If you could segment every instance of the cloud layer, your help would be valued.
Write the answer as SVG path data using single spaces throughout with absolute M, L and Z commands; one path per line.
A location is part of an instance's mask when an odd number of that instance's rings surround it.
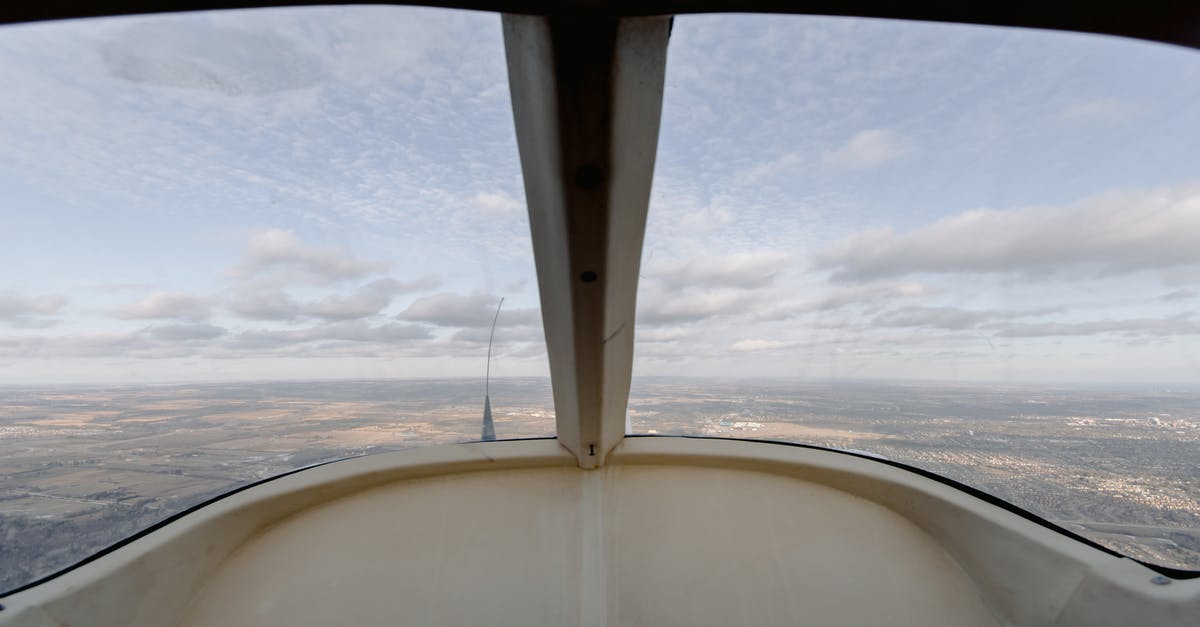
M 244 258 L 230 270 L 234 277 L 245 280 L 257 279 L 264 276 L 279 277 L 290 282 L 309 282 L 322 285 L 353 279 L 358 279 L 386 269 L 385 264 L 357 259 L 347 251 L 331 247 L 318 247 L 302 244 L 294 233 L 281 229 L 268 229 L 252 236 L 247 246 Z
M 855 377 L 977 378 L 1200 379 L 1195 307 L 1200 284 L 1200 196 L 1194 129 L 1200 128 L 1200 61 L 1179 51 L 1080 35 L 838 18 L 731 16 L 680 16 L 673 31 L 662 127 L 645 251 L 638 300 L 637 373 Z M 496 347 L 515 374 L 545 374 L 547 364 L 497 15 L 391 7 L 338 7 L 207 13 L 12 27 L 0 41 L 6 97 L 0 100 L 0 169 L 12 224 L 0 260 L 10 271 L 0 289 L 0 369 L 19 377 L 35 362 L 86 373 L 180 378 L 215 371 L 267 377 L 320 362 L 319 376 L 376 371 L 476 375 L 496 303 L 504 296 Z
M 901 157 L 909 151 L 906 145 L 894 132 L 886 129 L 867 129 L 858 132 L 843 145 L 825 155 L 824 162 L 832 168 L 850 170 L 860 170 L 874 167 Z
M 924 273 L 1027 273 L 1033 271 L 1086 268 L 1095 273 L 1112 274 L 1185 265 L 1200 265 L 1195 236 L 1200 230 L 1200 188 L 1188 187 L 1153 191 L 1141 194 L 1123 193 L 1100 196 L 1062 207 L 1033 207 L 1011 210 L 976 209 L 943 218 L 903 234 L 889 228 L 868 230 L 850 236 L 820 252 L 815 259 L 818 266 L 832 270 L 836 279 L 855 281 Z
M 32 296 L 26 296 L 10 290 L 0 290 L 0 321 L 14 326 L 35 326 L 52 324 L 49 318 L 61 312 L 67 303 L 67 298 L 61 295 L 53 294 L 47 294 Z

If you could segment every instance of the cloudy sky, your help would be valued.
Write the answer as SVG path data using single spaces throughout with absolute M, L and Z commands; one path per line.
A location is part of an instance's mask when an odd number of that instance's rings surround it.
M 662 132 L 639 299 L 637 374 L 1178 384 L 1200 380 L 1200 106 L 1200 52 L 1087 35 L 835 18 L 695 16 L 677 19 L 670 48 Z M 542 376 L 547 370 L 498 16 L 425 9 L 355 6 L 97 20 L 0 28 L 0 211 L 0 382 L 117 382 L 480 375 L 494 305 L 504 296 L 493 373 Z

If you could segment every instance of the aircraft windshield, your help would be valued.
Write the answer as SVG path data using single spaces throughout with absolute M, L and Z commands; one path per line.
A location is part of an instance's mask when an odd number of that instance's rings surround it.
M 1134 557 L 1179 568 L 1200 569 L 1200 322 L 1200 152 L 1200 54 L 1184 48 L 1082 34 L 877 20 L 787 16 L 687 16 L 677 18 L 672 35 L 660 147 L 643 262 L 630 423 L 635 433 L 684 434 L 787 440 L 855 450 L 925 468 L 984 490 Z
M 0 199 L 5 225 L 0 231 L 0 570 L 0 592 L 45 576 L 162 519 L 237 486 L 311 464 L 380 450 L 481 439 L 489 329 L 502 296 L 491 366 L 490 402 L 498 439 L 553 435 L 553 409 L 498 15 L 426 9 L 360 7 L 255 10 L 32 24 L 0 28 Z
M 0 249 L 0 591 L 22 586 L 229 489 L 322 461 L 412 446 L 478 440 L 488 434 L 484 398 L 498 439 L 553 435 L 554 412 L 498 15 L 431 9 L 336 6 L 85 20 L 0 27 L 0 202 Z M 1200 569 L 1200 251 L 1193 241 L 1200 230 L 1200 53 L 1180 48 L 1089 35 L 877 20 L 786 16 L 690 16 L 677 18 L 670 49 L 660 148 L 643 260 L 630 423 L 633 432 L 784 440 L 828 446 L 914 465 L 983 489 L 1130 556 L 1172 567 Z M 484 382 L 491 329 L 500 298 L 488 388 Z

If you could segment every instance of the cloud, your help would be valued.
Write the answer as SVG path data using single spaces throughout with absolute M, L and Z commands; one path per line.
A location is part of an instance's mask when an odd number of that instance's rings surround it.
M 143 292 L 162 289 L 162 285 L 157 283 L 143 282 L 99 282 L 94 285 L 94 289 L 107 292 L 117 292 L 128 291 Z
M 61 323 L 61 320 L 49 318 L 33 317 L 15 317 L 3 321 L 12 328 L 25 329 L 44 329 L 56 326 Z
M 802 154 L 794 151 L 790 151 L 776 158 L 763 161 L 736 173 L 733 179 L 740 185 L 755 185 L 774 178 L 782 174 L 796 171 L 805 165 L 805 160 Z
M 321 70 L 324 66 L 318 58 L 308 56 L 296 41 L 269 30 L 258 31 L 219 25 L 205 21 L 160 19 L 151 21 L 140 21 L 122 29 L 98 46 L 101 59 L 112 75 L 123 80 L 145 85 L 210 91 L 228 96 L 261 96 L 310 86 L 325 78 Z
M 510 285 L 533 276 L 500 32 L 495 15 L 422 8 L 335 7 L 156 16 L 83 25 L 57 23 L 16 33 L 17 45 L 0 46 L 7 97 L 0 99 L 0 162 L 48 199 L 40 206 L 121 207 L 135 215 L 167 203 L 180 212 L 211 218 L 184 229 L 169 221 L 140 222 L 116 248 L 135 250 L 146 259 L 170 258 L 179 276 L 227 271 L 224 293 L 186 303 L 184 293 L 133 302 L 152 292 L 189 292 L 188 285 L 134 285 L 138 275 L 115 277 L 131 284 L 96 289 L 100 268 L 86 265 L 90 226 L 73 220 L 65 229 L 67 244 L 44 250 L 52 259 L 25 261 L 25 284 L 88 286 L 69 305 L 76 328 L 54 333 L 15 332 L 0 341 L 53 354 L 120 359 L 184 354 L 218 358 L 343 355 L 433 356 L 443 372 L 454 372 L 441 348 L 472 341 L 479 328 L 443 329 L 384 318 L 438 285 L 435 281 L 391 274 L 385 261 L 404 259 L 462 282 L 484 274 L 487 285 Z M 221 231 L 247 234 L 243 247 L 215 268 L 204 266 Z M 499 324 L 530 323 L 510 336 L 537 334 L 538 311 L 506 305 Z M 202 359 L 157 376 L 206 375 Z M 42 318 L 0 314 L 0 327 L 40 324 Z M 246 363 L 228 371 L 273 376 L 275 366 Z M 110 335 L 80 333 L 91 327 L 127 329 Z M 9 253 L 20 264 L 32 242 Z M 200 324 L 205 303 L 214 324 Z M 71 172 L 73 185 L 61 185 L 61 172 Z M 49 215 L 46 232 L 63 231 Z M 119 287 L 136 293 L 96 295 Z M 253 348 L 250 339 L 279 347 Z M 295 322 L 253 324 L 246 319 Z M 343 232 L 352 243 L 328 237 Z
M 440 293 L 418 299 L 398 315 L 399 319 L 433 324 L 438 326 L 470 328 L 475 327 L 490 327 L 500 297 L 480 292 L 476 292 L 467 296 L 451 293 Z M 496 324 L 504 326 L 536 325 L 540 319 L 538 309 L 523 309 L 503 310 Z
M 228 334 L 225 328 L 209 324 L 199 323 L 201 324 L 181 324 L 150 327 L 143 330 L 145 334 L 155 339 L 175 342 L 199 340 L 212 340 Z
M 885 129 L 867 129 L 857 133 L 842 146 L 825 155 L 824 160 L 825 164 L 835 169 L 846 170 L 858 170 L 871 168 L 903 156 L 909 151 L 905 142 L 893 132 Z
M 343 320 L 361 318 L 378 314 L 390 304 L 396 295 L 403 293 L 436 286 L 438 281 L 431 279 L 420 279 L 410 282 L 403 282 L 393 279 L 380 279 L 366 284 L 347 296 L 329 296 L 316 302 L 301 307 L 301 311 L 304 315 L 331 320 Z
M 372 325 L 360 320 L 329 323 L 305 329 L 281 330 L 256 330 L 242 332 L 236 336 L 235 346 L 247 349 L 257 349 L 279 347 L 290 345 L 329 341 L 382 344 L 406 343 L 430 339 L 432 335 L 428 327 L 419 325 L 396 323 L 387 323 L 379 325 Z
M 159 19 L 148 22 L 137 22 L 117 32 L 99 45 L 101 58 L 113 76 L 139 84 L 211 91 L 228 96 L 264 96 L 312 85 L 323 78 L 319 59 L 307 57 L 295 41 L 271 31 L 256 31 L 227 27 L 206 22 Z M 221 42 L 219 47 L 211 43 Z
M 60 313 L 67 303 L 67 299 L 63 295 L 51 294 L 32 296 L 24 296 L 9 290 L 0 290 L 0 320 L 14 326 L 32 328 L 50 326 L 55 322 L 44 318 Z
M 660 281 L 671 290 L 681 290 L 694 287 L 708 289 L 725 287 L 729 288 L 752 289 L 764 287 L 772 283 L 781 271 L 787 268 L 791 255 L 774 251 L 763 251 L 706 257 L 682 262 L 666 262 L 647 269 L 648 279 Z
M 507 344 L 517 342 L 544 342 L 543 328 L 530 325 L 513 328 L 508 328 L 497 331 L 495 339 L 497 344 Z M 490 335 L 490 328 L 486 327 L 462 328 L 450 336 L 451 341 L 472 343 L 478 345 L 486 345 Z
M 758 299 L 744 291 L 733 289 L 725 289 L 693 293 L 650 294 L 639 303 L 636 320 L 638 324 L 654 325 L 696 322 L 715 317 L 745 313 L 751 310 Z
M 487 217 L 496 218 L 510 216 L 523 206 L 521 202 L 502 191 L 493 191 L 489 192 L 479 192 L 472 196 L 470 204 Z
M 672 343 L 691 338 L 695 335 L 685 329 L 676 327 L 649 327 L 636 330 L 636 340 L 639 345 L 655 343 Z
M 1199 294 L 1196 290 L 1188 289 L 1182 289 L 1170 292 L 1159 297 L 1159 300 L 1168 302 L 1193 299 Z
M 929 295 L 937 291 L 926 284 L 915 282 L 904 283 L 874 283 L 835 289 L 815 303 L 815 308 L 819 310 L 829 310 L 857 304 L 876 303 L 882 301 L 906 298 L 916 298 Z
M 1067 122 L 1083 124 L 1113 124 L 1127 120 L 1133 112 L 1131 106 L 1127 103 L 1109 98 L 1098 98 L 1090 100 L 1072 103 L 1064 107 L 1059 115 L 1060 119 Z
M 729 207 L 724 197 L 718 197 L 702 208 L 685 214 L 678 218 L 674 226 L 679 228 L 696 232 L 707 232 L 722 228 L 732 222 L 736 217 Z
M 116 359 L 126 358 L 153 359 L 192 356 L 211 358 L 248 358 L 266 356 L 371 356 L 380 348 L 401 346 L 415 356 L 437 356 L 436 347 L 429 342 L 433 337 L 427 326 L 392 322 L 378 325 L 357 320 L 336 322 L 298 329 L 254 329 L 234 334 L 225 328 L 205 323 L 160 325 L 123 333 L 81 333 L 52 336 L 0 336 L 0 358 L 93 358 Z
M 45 295 L 30 297 L 24 297 L 10 291 L 0 291 L 0 319 L 8 319 L 36 315 L 41 316 L 58 314 L 66 303 L 66 298 L 60 295 Z
M 65 23 L 3 52 L 8 99 L 0 99 L 4 161 L 38 193 L 88 206 L 146 211 L 166 203 L 188 215 L 210 215 L 215 222 L 172 237 L 170 221 L 150 221 L 126 234 L 146 258 L 174 258 L 183 276 L 200 276 L 215 228 L 247 232 L 246 250 L 207 270 L 230 270 L 220 301 L 210 297 L 211 324 L 185 316 L 128 323 L 126 336 L 45 335 L 43 342 L 108 358 L 190 352 L 201 357 L 248 358 L 220 376 L 274 376 L 276 363 L 251 364 L 256 356 L 472 356 L 443 372 L 474 373 L 496 302 L 472 290 L 517 296 L 520 275 L 534 282 L 503 312 L 497 338 L 529 351 L 542 349 L 536 310 L 511 307 L 536 294 L 503 63 L 495 16 L 436 10 L 330 8 L 165 16 L 162 29 L 105 21 L 97 35 Z M 1051 57 L 1033 35 L 966 31 L 948 37 L 935 25 L 901 25 L 829 18 L 792 25 L 726 15 L 719 19 L 691 18 L 675 32 L 673 69 L 689 74 L 666 99 L 661 153 L 657 178 L 639 309 L 638 354 L 708 355 L 720 368 L 763 372 L 775 355 L 794 350 L 786 363 L 820 371 L 818 351 L 911 352 L 893 373 L 905 377 L 941 367 L 920 352 L 984 342 L 976 336 L 1053 320 L 1154 319 L 1186 308 L 1188 287 L 1200 289 L 1200 264 L 1147 272 L 1108 282 L 1027 281 L 1024 267 L 1014 276 L 925 276 L 960 271 L 947 261 L 934 270 L 864 266 L 861 258 L 836 259 L 817 273 L 806 273 L 807 256 L 837 238 L 875 224 L 895 227 L 886 248 L 947 213 L 974 207 L 1013 209 L 1085 190 L 1186 180 L 1186 142 L 1167 117 L 1136 114 L 1150 135 L 1125 128 L 1110 141 L 1094 127 L 1067 123 L 1106 120 L 1107 104 L 1080 103 L 1082 92 L 1104 95 L 1103 62 L 1089 75 L 1077 56 Z M 89 250 L 74 240 L 49 249 L 46 264 L 30 259 L 22 285 L 96 284 L 80 262 Z M 190 291 L 182 283 L 98 296 L 91 286 L 66 306 L 80 330 L 118 327 L 113 321 L 82 318 L 155 292 Z M 408 278 L 379 260 L 435 268 L 453 284 L 407 295 L 391 282 Z M 1068 302 L 1073 315 L 1024 320 L 997 311 L 1009 304 Z M 963 64 L 997 50 L 1053 64 Z M 202 359 L 194 362 L 162 376 L 208 375 Z M 1186 105 L 1170 99 L 1159 111 L 1189 121 Z M 1067 273 L 1072 267 L 1052 260 L 1032 269 Z M 766 70 L 778 89 L 763 91 L 755 68 Z M 1096 351 L 1127 338 L 1109 335 L 1086 348 Z M 779 250 L 777 262 L 735 253 Z M 1062 76 L 1094 90 L 1062 89 Z M 373 372 L 349 361 L 340 374 Z M 1165 66 L 1164 76 L 1180 76 L 1185 64 Z M 969 247 L 986 246 L 991 233 L 985 229 Z M 922 246 L 916 256 L 940 254 L 937 246 Z M 658 371 L 691 375 L 691 365 Z M 72 186 L 61 186 L 61 172 L 72 172 Z M 1137 83 L 1155 90 L 1166 80 Z M 1082 262 L 1104 270 L 1108 260 Z M 248 232 L 263 225 L 291 228 Z
M 231 269 L 231 273 L 235 278 L 250 279 L 271 273 L 280 273 L 282 277 L 297 282 L 322 285 L 342 281 L 361 278 L 385 270 L 388 264 L 358 259 L 348 251 L 336 248 L 327 248 L 304 245 L 293 232 L 281 229 L 269 229 L 254 234 L 248 242 L 243 259 Z
M 954 307 L 908 307 L 886 312 L 874 317 L 870 324 L 885 327 L 920 327 L 950 330 L 960 330 L 972 328 L 994 317 L 993 313 L 967 310 Z
M 833 279 L 859 281 L 916 273 L 1021 272 L 1053 270 L 1070 265 L 1091 265 L 1102 274 L 1120 274 L 1144 269 L 1200 264 L 1200 249 L 1196 245 L 1194 234 L 1200 232 L 1200 191 L 1193 187 L 1134 194 L 1117 194 L 1095 197 L 1066 207 L 1034 207 L 1012 210 L 976 209 L 953 215 L 904 234 L 889 228 L 863 231 L 838 242 L 814 256 L 817 267 L 833 270 Z
M 995 334 L 1000 337 L 1040 337 L 1063 336 L 1087 336 L 1105 334 L 1120 334 L 1140 336 L 1171 336 L 1200 334 L 1200 322 L 1180 317 L 1153 319 L 1149 318 L 1118 320 L 1109 319 L 1094 321 L 1070 323 L 1058 322 L 1016 325 L 1005 328 Z
M 787 320 L 816 312 L 825 312 L 853 306 L 862 306 L 863 310 L 869 313 L 880 309 L 895 301 L 917 299 L 936 294 L 942 290 L 921 282 L 903 282 L 897 283 L 875 282 L 872 283 L 842 287 L 823 286 L 821 291 L 807 301 L 764 306 L 758 309 L 753 316 L 754 320 L 765 321 Z
M 199 320 L 207 318 L 209 314 L 209 305 L 204 299 L 181 293 L 159 292 L 147 296 L 135 302 L 112 309 L 109 314 L 116 318 L 129 320 L 146 319 L 176 319 Z
M 264 290 L 245 289 L 238 290 L 228 306 L 229 310 L 240 317 L 255 320 L 292 320 L 299 316 L 301 306 L 297 302 L 281 290 Z
M 746 339 L 735 342 L 730 346 L 730 350 L 737 352 L 755 353 L 768 352 L 791 349 L 799 345 L 797 342 L 790 342 L 777 340 Z
M 328 321 L 357 319 L 378 315 L 391 304 L 397 295 L 436 287 L 441 281 L 431 277 L 424 277 L 409 281 L 401 281 L 390 278 L 378 279 L 365 284 L 344 295 L 332 294 L 311 302 L 300 302 L 280 289 L 261 290 L 246 288 L 236 289 L 228 305 L 229 310 L 240 317 L 257 320 L 276 320 L 285 321 L 303 318 L 320 318 Z
M 117 356 L 125 356 L 146 346 L 148 341 L 144 335 L 136 333 L 85 333 L 51 337 L 45 336 L 0 337 L 0 356 L 8 358 L 29 358 L 92 357 L 109 358 Z

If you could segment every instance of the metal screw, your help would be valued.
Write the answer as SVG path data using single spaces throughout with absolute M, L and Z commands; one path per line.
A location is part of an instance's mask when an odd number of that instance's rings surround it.
M 1152 584 L 1159 585 L 1168 585 L 1173 582 L 1171 579 L 1165 576 L 1161 575 L 1156 575 L 1150 579 Z
M 582 189 L 589 190 L 597 187 L 604 181 L 605 175 L 603 169 L 597 165 L 593 164 L 587 164 L 580 166 L 577 170 L 575 180 L 576 184 Z

